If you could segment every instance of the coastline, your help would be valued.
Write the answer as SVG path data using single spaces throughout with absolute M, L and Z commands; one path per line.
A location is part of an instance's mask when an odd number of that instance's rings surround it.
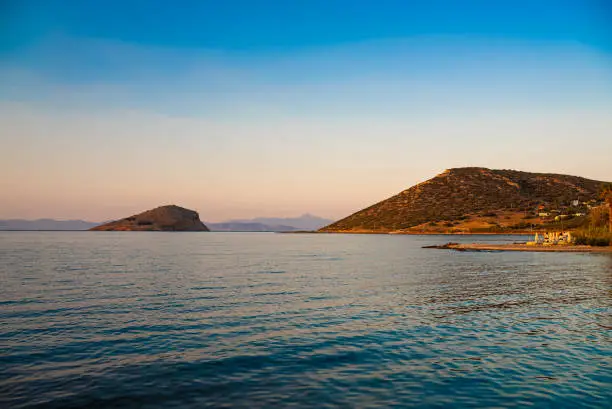
M 581 245 L 558 245 L 546 246 L 538 245 L 516 244 L 497 244 L 475 243 L 466 244 L 452 243 L 447 243 L 447 244 L 435 246 L 425 246 L 424 248 L 442 249 L 458 251 L 472 251 L 476 252 L 481 251 L 514 251 L 537 252 L 563 252 L 586 253 L 608 253 L 612 254 L 612 246 L 605 246 L 601 247 Z
M 310 233 L 335 234 L 370 234 L 393 235 L 438 235 L 459 236 L 482 235 L 515 235 L 519 236 L 532 235 L 544 233 L 544 231 L 519 231 L 503 232 L 499 231 L 493 232 L 455 232 L 433 231 L 382 231 L 360 230 L 354 230 L 350 231 L 314 231 Z M 286 232 L 289 233 L 305 233 L 298 231 L 293 232 Z

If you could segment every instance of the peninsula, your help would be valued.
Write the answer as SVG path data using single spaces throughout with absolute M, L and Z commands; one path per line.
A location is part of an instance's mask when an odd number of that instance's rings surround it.
M 573 244 L 554 246 L 536 246 L 525 243 L 501 244 L 477 243 L 456 243 L 450 242 L 442 245 L 425 246 L 422 248 L 440 249 L 477 252 L 486 251 L 517 251 L 540 252 L 553 252 L 606 253 L 612 253 L 612 247 L 608 246 L 571 245 Z
M 371 233 L 426 234 L 454 233 L 458 234 L 499 233 L 507 234 L 554 230 L 570 230 L 584 225 L 587 221 L 590 210 L 605 204 L 600 194 L 605 182 L 569 175 L 525 172 L 513 170 L 495 170 L 478 167 L 448 169 L 432 178 L 323 228 L 318 232 L 343 233 Z

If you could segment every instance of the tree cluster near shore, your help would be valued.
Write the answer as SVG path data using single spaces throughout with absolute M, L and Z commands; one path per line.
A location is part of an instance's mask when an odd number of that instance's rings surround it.
M 609 231 L 612 232 L 612 184 L 610 183 L 605 183 L 602 187 L 601 189 L 600 198 L 604 200 L 607 204 L 608 214 L 608 223 Z
M 612 246 L 612 184 L 607 183 L 602 186 L 600 196 L 607 204 L 591 209 L 588 219 L 588 225 L 575 233 L 575 243 L 579 244 L 595 246 Z

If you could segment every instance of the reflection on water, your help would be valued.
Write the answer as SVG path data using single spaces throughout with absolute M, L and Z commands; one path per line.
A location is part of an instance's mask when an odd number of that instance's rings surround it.
M 213 233 L 202 234 L 114 233 L 10 233 L 0 233 L 2 287 L 0 294 L 0 407 L 285 407 L 386 407 L 390 406 L 457 407 L 505 407 L 532 404 L 549 407 L 605 407 L 612 399 L 610 361 L 612 353 L 612 256 L 604 254 L 536 253 L 471 253 L 420 249 L 424 245 L 447 242 L 444 236 L 305 235 Z M 460 237 L 455 241 L 493 240 L 514 241 L 515 237 Z

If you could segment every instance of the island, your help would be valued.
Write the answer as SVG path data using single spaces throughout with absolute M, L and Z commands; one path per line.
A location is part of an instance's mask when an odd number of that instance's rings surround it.
M 107 223 L 91 228 L 90 231 L 160 231 L 193 232 L 205 232 L 209 231 L 208 227 L 200 220 L 199 215 L 196 211 L 173 205 L 165 205 L 134 215 L 118 220 Z

